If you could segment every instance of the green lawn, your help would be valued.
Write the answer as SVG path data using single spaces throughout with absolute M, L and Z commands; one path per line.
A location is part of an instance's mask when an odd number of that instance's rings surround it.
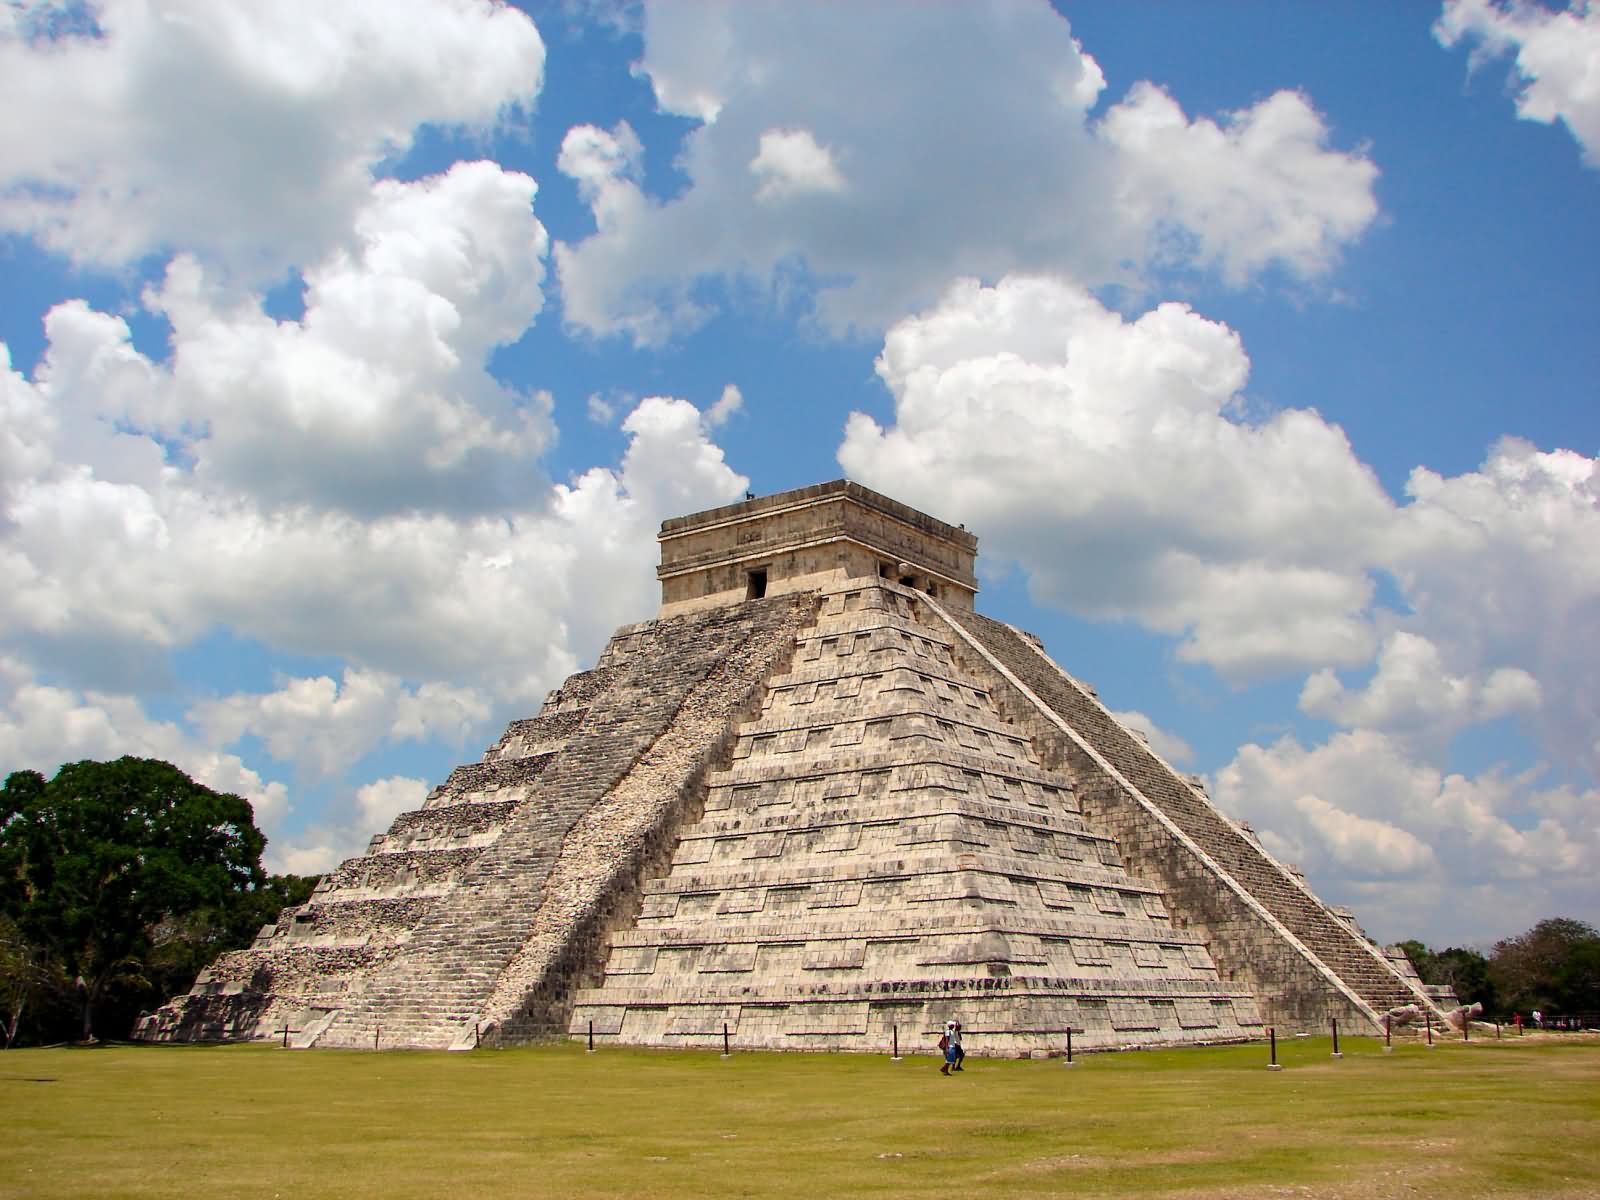
M 1548 1036 L 1397 1049 L 1387 1056 L 1376 1041 L 1343 1039 L 1344 1059 L 1332 1061 L 1326 1038 L 1282 1043 L 1283 1072 L 1267 1071 L 1265 1046 L 1094 1055 L 1077 1063 L 971 1059 L 963 1076 L 940 1077 L 934 1058 L 752 1054 L 604 1050 L 592 1055 L 573 1045 L 468 1054 L 297 1052 L 264 1046 L 23 1050 L 0 1054 L 0 1197 L 470 1197 L 565 1196 L 1111 1195 L 1433 1197 L 1600 1195 L 1600 1040 Z

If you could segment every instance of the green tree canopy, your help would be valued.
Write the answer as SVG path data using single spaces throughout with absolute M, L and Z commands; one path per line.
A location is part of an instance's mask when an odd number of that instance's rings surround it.
M 1433 953 L 1425 944 L 1418 940 L 1410 939 L 1398 943 L 1409 959 L 1425 983 L 1437 982 L 1430 975 L 1432 965 Z
M 1470 948 L 1452 947 L 1437 952 L 1416 939 L 1398 943 L 1417 970 L 1419 976 L 1425 984 L 1450 986 L 1463 1004 L 1482 1003 L 1485 1013 L 1492 1014 L 1499 1011 L 1499 1001 L 1496 987 L 1489 970 L 1489 963 L 1483 954 Z
M 1600 931 L 1588 923 L 1570 918 L 1551 918 L 1540 922 L 1525 934 L 1495 943 L 1490 960 L 1490 972 L 1505 1007 L 1525 1013 L 1537 1008 L 1554 1013 L 1600 1013 Z
M 1448 984 L 1463 1003 L 1482 1003 L 1485 1013 L 1493 1014 L 1499 1011 L 1498 992 L 1490 973 L 1488 959 L 1481 953 L 1470 948 L 1451 947 L 1431 955 L 1430 974 L 1423 977 L 1427 983 Z
M 82 1038 L 92 1035 L 95 1010 L 108 1002 L 122 1034 L 142 1001 L 187 987 L 197 969 L 221 950 L 244 943 L 274 907 L 310 890 L 298 879 L 269 880 L 260 863 L 266 840 L 254 824 L 250 803 L 238 795 L 214 792 L 163 761 L 125 757 L 116 761 L 65 764 L 48 783 L 37 771 L 11 773 L 0 792 L 0 912 L 28 944 L 22 957 L 38 977 L 53 981 L 55 1017 L 75 1006 Z

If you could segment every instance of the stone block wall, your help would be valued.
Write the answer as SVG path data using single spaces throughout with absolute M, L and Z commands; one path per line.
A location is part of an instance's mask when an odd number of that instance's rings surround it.
M 962 1019 L 975 1049 L 993 1053 L 1058 1053 L 1069 1027 L 1084 1047 L 1219 1041 L 1366 1020 L 1396 1003 L 1430 1003 L 1417 980 L 1367 943 L 1351 915 L 1333 911 L 1117 720 L 1030 637 L 972 612 L 974 537 L 844 480 L 664 523 L 662 612 L 656 619 L 618 629 L 597 665 L 552 691 L 537 716 L 513 721 L 478 762 L 464 765 L 319 884 L 310 902 L 263 928 L 252 948 L 222 956 L 192 989 L 143 1021 L 139 1035 L 154 1040 L 291 1036 L 294 1045 L 471 1047 L 481 1035 L 502 1044 L 560 1032 L 629 1044 L 756 1047 L 828 1050 L 930 1047 L 945 1019 Z M 745 601 L 746 570 L 766 566 L 768 596 Z
M 637 921 L 644 880 L 662 872 L 669 863 L 683 826 L 700 815 L 707 772 L 726 763 L 739 721 L 757 701 L 765 681 L 788 665 L 798 638 L 814 618 L 814 599 L 800 596 L 751 604 L 769 615 L 761 635 L 724 648 L 713 667 L 689 688 L 674 718 L 627 773 L 575 822 L 563 840 L 545 888 L 546 899 L 524 944 L 503 973 L 481 1011 L 498 1039 L 514 1041 L 566 1028 L 575 991 L 600 980 L 613 936 Z M 676 656 L 680 643 L 667 643 Z
M 904 561 L 920 587 L 935 588 L 951 604 L 970 607 L 976 587 L 974 568 L 976 537 L 850 481 L 840 480 L 665 521 L 660 536 L 662 559 L 657 573 L 663 584 L 663 614 L 738 601 L 746 595 L 747 571 L 762 568 L 770 594 L 824 588 L 850 577 L 898 576 Z
M 977 1050 L 1004 1054 L 1061 1052 L 1069 1026 L 1084 1046 L 1229 1040 L 1252 1036 L 1262 1025 L 1249 989 L 1222 981 L 1198 936 L 1175 928 L 1158 887 L 1126 872 L 1114 841 L 1086 827 L 1070 778 L 1043 766 L 1029 738 L 1001 715 L 987 689 L 952 659 L 950 633 L 923 620 L 916 592 L 872 575 L 823 588 L 819 620 L 804 636 L 789 670 L 768 680 L 759 713 L 738 726 L 730 764 L 707 778 L 703 815 L 682 829 L 666 875 L 645 881 L 638 919 L 614 935 L 604 980 L 577 993 L 571 1032 L 601 1041 L 651 1045 L 720 1045 L 722 1038 L 747 1048 L 888 1050 L 897 1036 L 907 1050 L 927 1048 L 947 1018 L 962 1019 Z
M 1374 1027 L 1378 1013 L 1394 1005 L 1426 1001 L 1384 956 L 1336 917 L 1298 879 L 1219 813 L 1192 783 L 1171 769 L 1139 738 L 1119 724 L 1089 691 L 1056 666 L 1033 640 L 1000 623 L 972 612 L 950 611 L 945 618 L 964 634 L 964 659 L 975 672 L 988 675 L 1005 701 L 1005 708 L 1077 782 L 1086 818 L 1116 839 L 1130 870 L 1158 881 L 1179 921 L 1202 934 L 1225 977 L 1247 983 L 1258 999 L 1268 1022 L 1286 1030 L 1321 1030 L 1333 1018 Z
M 663 740 L 682 716 L 698 753 L 715 753 L 707 730 L 725 696 L 735 709 L 760 676 L 784 665 L 812 611 L 810 598 L 794 596 L 622 628 L 594 670 L 580 673 L 552 692 L 539 716 L 513 722 L 480 762 L 460 767 L 415 811 L 403 814 L 359 856 L 325 876 L 309 903 L 266 927 L 250 949 L 224 955 L 201 975 L 192 991 L 142 1020 L 137 1035 L 148 1040 L 270 1037 L 289 1026 L 296 1044 L 448 1046 L 481 1021 L 503 971 L 531 942 L 560 948 L 562 970 L 582 977 L 584 956 L 604 958 L 599 945 L 608 920 L 628 911 L 629 880 L 614 873 L 600 883 L 572 867 L 584 854 L 567 836 L 589 814 L 610 814 L 605 838 L 591 843 L 614 850 L 628 839 L 629 804 L 604 805 L 606 796 L 642 764 L 687 763 L 683 735 Z M 671 834 L 645 820 L 634 841 L 659 853 Z M 542 1020 L 558 1020 L 562 989 L 546 988 Z M 681 779 L 675 797 L 693 792 Z M 525 1012 L 522 1000 L 501 1007 Z
M 647 843 L 653 812 L 605 799 L 644 764 L 674 758 L 671 732 L 680 721 L 694 724 L 699 710 L 690 702 L 708 692 L 737 696 L 740 674 L 776 671 L 792 651 L 796 629 L 808 619 L 810 601 L 790 597 L 627 627 L 618 633 L 599 665 L 610 685 L 588 698 L 585 719 L 539 777 L 537 787 L 503 832 L 463 876 L 449 898 L 421 920 L 406 943 L 334 1017 L 317 1044 L 364 1046 L 379 1028 L 395 1045 L 450 1046 L 497 1017 L 503 1038 L 533 1034 L 559 1018 L 564 977 L 581 974 L 585 954 L 598 954 L 597 932 L 615 898 L 616 873 L 595 874 L 595 864 L 610 868 L 630 834 Z M 597 812 L 611 815 L 610 842 L 593 837 Z M 529 965 L 557 963 L 565 969 L 550 976 Z

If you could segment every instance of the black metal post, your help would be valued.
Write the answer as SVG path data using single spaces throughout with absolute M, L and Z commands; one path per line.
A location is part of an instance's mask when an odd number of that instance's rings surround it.
M 1277 1060 L 1276 1051 L 1276 1034 L 1275 1027 L 1269 1027 L 1270 1060 L 1268 1069 L 1272 1071 L 1278 1071 L 1282 1069 Z
M 588 1021 L 588 1043 L 587 1048 L 591 1054 L 594 1050 L 594 1034 L 593 1021 Z
M 374 1032 L 374 1049 L 375 1051 L 379 1049 L 379 1042 L 381 1030 L 381 1025 L 375 1025 Z
M 1384 1021 L 1385 1037 L 1385 1045 L 1386 1049 L 1392 1048 L 1392 1043 L 1391 1039 L 1392 1033 L 1391 1026 L 1392 1020 L 1390 1015 L 1386 1013 Z
M 1342 1057 L 1339 1050 L 1338 1029 L 1337 1018 L 1331 1018 L 1332 1034 L 1332 1057 L 1337 1058 Z
M 728 1026 L 725 1021 L 723 1025 L 724 1057 L 731 1057 L 731 1052 L 729 1038 Z
M 893 1025 L 892 1048 L 892 1056 L 895 1060 L 900 1058 L 898 1050 L 898 1024 Z
M 474 1030 L 474 1048 L 477 1049 L 481 1047 L 481 1024 L 475 1021 Z
M 1427 1035 L 1427 1045 L 1431 1047 L 1434 1044 L 1433 1039 L 1431 1023 L 1431 1013 L 1425 1010 L 1425 1020 Z
M 1495 1022 L 1496 1034 L 1497 1040 L 1501 1040 L 1502 1037 L 1501 1024 L 1498 1020 Z
M 1069 1064 L 1073 1063 L 1072 1032 L 1072 1027 L 1069 1025 L 1066 1032 L 1066 1057 Z
M 1470 1036 L 1469 1032 L 1470 1026 L 1470 1016 L 1467 1012 L 1463 1011 L 1462 1015 L 1463 1019 L 1463 1024 L 1462 1029 L 1464 1042 L 1470 1041 Z

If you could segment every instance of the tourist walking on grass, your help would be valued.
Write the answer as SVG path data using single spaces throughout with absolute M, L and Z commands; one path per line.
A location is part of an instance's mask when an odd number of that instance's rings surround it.
M 948 1075 L 953 1070 L 962 1071 L 961 1060 L 964 1056 L 961 1046 L 961 1029 L 959 1021 L 947 1021 L 938 1045 L 943 1053 L 944 1060 L 941 1066 L 941 1074 Z

